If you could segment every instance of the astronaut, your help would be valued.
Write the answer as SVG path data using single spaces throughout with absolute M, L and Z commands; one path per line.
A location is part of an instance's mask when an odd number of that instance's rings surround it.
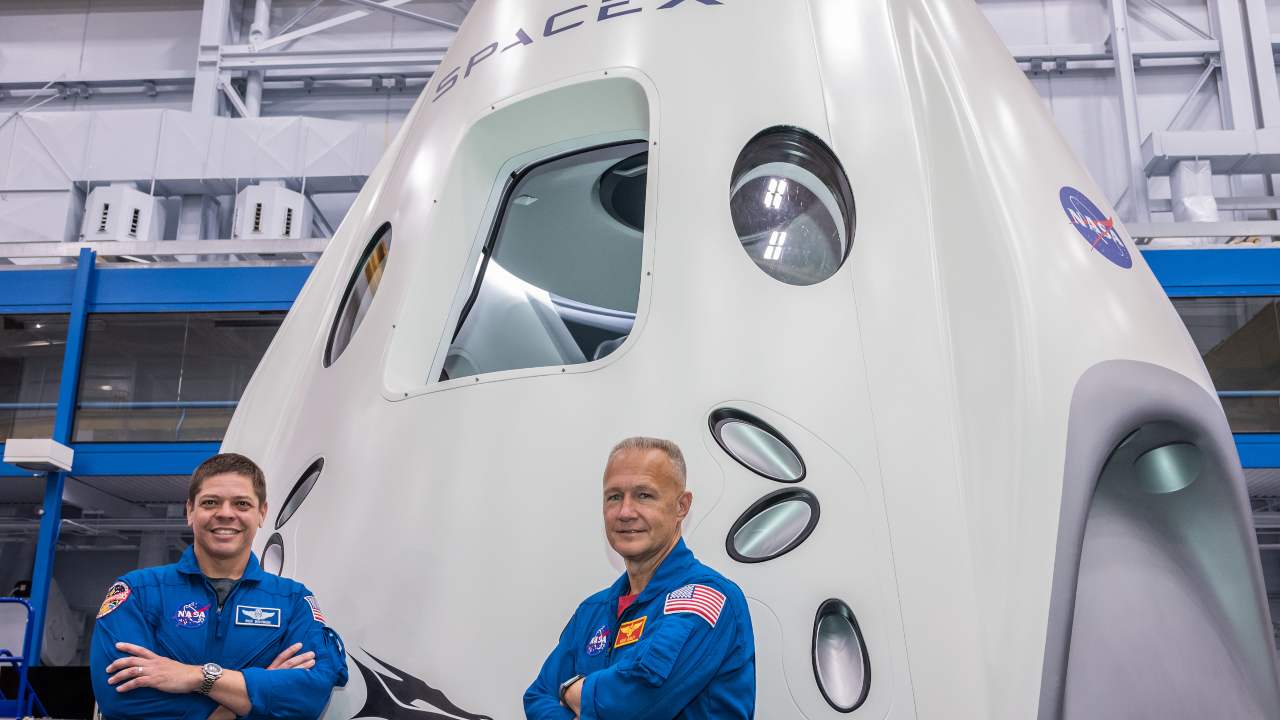
M 347 683 L 346 656 L 339 637 L 328 626 L 316 598 L 301 583 L 264 572 L 250 549 L 255 533 L 266 517 L 265 480 L 259 467 L 244 456 L 228 453 L 205 460 L 192 475 L 186 514 L 195 541 L 175 564 L 136 570 L 121 577 L 111 586 L 98 613 L 91 650 L 91 677 L 96 698 L 105 718 L 180 718 L 225 720 L 238 716 L 253 718 L 318 718 L 334 687 Z
M 727 720 L 753 717 L 755 701 L 755 651 L 751 622 L 744 597 L 738 586 L 697 560 L 681 538 L 681 523 L 688 513 L 693 494 L 685 489 L 685 463 L 679 447 L 669 441 L 650 438 L 630 438 L 615 446 L 606 465 L 603 496 L 605 528 L 609 543 L 625 560 L 626 572 L 613 585 L 587 598 L 575 612 L 524 698 L 525 713 L 530 720 L 647 717 Z

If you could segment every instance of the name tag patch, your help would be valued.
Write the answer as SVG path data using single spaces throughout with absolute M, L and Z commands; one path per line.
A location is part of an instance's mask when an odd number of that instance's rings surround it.
M 281 612 L 279 608 L 272 608 L 237 605 L 235 619 L 235 625 L 247 626 L 280 628 Z
M 619 627 L 614 647 L 618 648 L 638 642 L 641 638 L 647 618 L 647 615 L 640 618 L 624 623 Z

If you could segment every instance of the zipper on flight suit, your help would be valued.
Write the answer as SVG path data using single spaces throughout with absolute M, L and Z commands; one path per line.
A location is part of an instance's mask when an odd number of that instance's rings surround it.
M 222 609 L 230 604 L 242 584 L 242 578 L 236 581 L 227 595 L 225 602 L 219 608 L 217 592 L 207 577 L 201 574 L 202 581 L 211 598 L 211 605 L 215 608 L 214 637 L 215 657 L 225 660 L 224 647 L 228 626 L 224 619 Z

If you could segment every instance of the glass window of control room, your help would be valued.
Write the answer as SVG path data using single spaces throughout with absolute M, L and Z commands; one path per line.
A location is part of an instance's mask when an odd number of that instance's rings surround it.
M 0 315 L 0 443 L 9 438 L 47 438 L 52 436 L 58 398 L 68 322 L 67 315 Z
M 647 166 L 647 142 L 638 141 L 593 148 L 542 162 L 519 173 L 504 198 L 503 204 L 476 271 L 476 279 L 447 353 L 440 377 L 441 381 L 506 370 L 571 365 L 602 359 L 619 348 L 633 327 L 640 289 Z
M 96 314 L 88 318 L 73 438 L 78 442 L 179 442 L 221 440 L 240 397 L 282 321 L 283 312 L 216 312 L 190 313 Z
M 1221 400 L 1232 431 L 1238 433 L 1280 432 L 1280 297 L 1203 297 L 1199 298 L 1175 298 L 1173 302 L 1202 356 L 1216 388 L 1223 396 Z

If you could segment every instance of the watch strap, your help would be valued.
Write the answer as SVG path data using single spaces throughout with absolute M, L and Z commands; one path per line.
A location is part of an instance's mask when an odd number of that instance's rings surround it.
M 585 675 L 581 674 L 577 674 L 572 677 L 561 684 L 558 690 L 558 698 L 561 705 L 565 705 L 565 696 L 568 690 L 576 683 L 581 680 L 585 679 Z
M 203 679 L 200 686 L 197 688 L 197 692 L 202 695 L 208 696 L 217 680 L 221 677 L 221 672 L 214 673 L 210 672 L 207 668 L 202 666 Z

